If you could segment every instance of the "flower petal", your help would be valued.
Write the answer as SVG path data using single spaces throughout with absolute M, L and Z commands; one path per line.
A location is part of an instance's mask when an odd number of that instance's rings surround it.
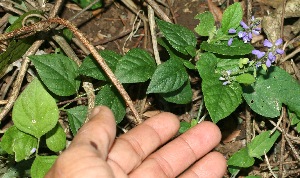
M 236 31 L 236 30 L 232 28 L 228 30 L 228 33 L 232 34 L 237 32 Z
M 280 38 L 281 39 L 276 40 L 275 45 L 278 46 L 282 44 L 283 42 L 284 41 Z
M 273 45 L 269 40 L 265 39 L 263 44 L 265 44 L 263 45 L 269 48 L 271 48 Z
M 253 49 L 252 54 L 256 55 L 258 59 L 262 58 L 265 54 L 265 52 L 262 52 L 258 50 L 254 50 Z
M 268 59 L 266 62 L 266 66 L 269 67 L 271 66 L 271 61 Z
M 276 53 L 279 54 L 283 54 L 284 52 L 284 50 L 280 49 L 276 49 Z
M 233 38 L 230 38 L 228 41 L 228 46 L 231 46 L 232 42 L 233 42 Z
M 242 21 L 241 20 L 240 25 L 245 29 L 249 29 L 248 25 L 244 22 Z

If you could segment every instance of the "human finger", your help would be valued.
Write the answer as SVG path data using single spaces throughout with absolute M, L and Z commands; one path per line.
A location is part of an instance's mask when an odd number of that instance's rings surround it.
M 203 158 L 196 163 L 190 168 L 182 174 L 179 178 L 220 178 L 224 176 L 226 170 L 227 164 L 226 165 L 226 160 L 222 154 L 218 152 L 211 152 L 203 157 Z
M 174 114 L 168 113 L 161 113 L 148 119 L 140 125 L 119 137 L 115 142 L 108 156 L 107 162 L 118 176 L 118 173 L 128 173 L 140 165 L 143 160 L 151 153 L 174 136 L 177 132 L 179 128 L 179 123 L 178 118 Z
M 92 112 L 89 122 L 83 125 L 73 140 L 71 144 L 58 158 L 48 173 L 46 177 L 52 178 L 59 177 L 79 177 L 83 174 L 88 177 L 112 177 L 113 175 L 112 171 L 106 163 L 106 159 L 108 151 L 112 144 L 114 140 L 115 136 L 115 122 L 114 117 L 112 113 L 109 108 L 101 106 L 103 107 L 96 107 Z
M 214 124 L 210 122 L 202 122 L 189 130 L 151 155 L 135 170 L 129 175 L 132 177 L 138 177 L 145 174 L 143 173 L 147 172 L 147 176 L 143 177 L 176 177 L 196 161 L 202 157 L 210 151 L 219 143 L 221 138 L 221 134 L 219 128 Z

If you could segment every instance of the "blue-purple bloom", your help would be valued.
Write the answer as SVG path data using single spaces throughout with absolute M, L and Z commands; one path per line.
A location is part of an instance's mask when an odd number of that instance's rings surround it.
M 36 148 L 31 148 L 33 149 L 29 152 L 32 154 L 36 151 Z
M 261 59 L 265 54 L 266 53 L 258 50 L 252 50 L 252 54 L 256 55 L 258 59 Z
M 228 30 L 228 33 L 232 34 L 237 32 L 236 31 L 236 30 L 232 28 Z
M 228 46 L 231 46 L 232 42 L 233 42 L 233 38 L 230 38 L 228 41 Z
M 248 29 L 249 29 L 249 27 L 245 22 L 241 21 L 240 24 L 245 30 Z

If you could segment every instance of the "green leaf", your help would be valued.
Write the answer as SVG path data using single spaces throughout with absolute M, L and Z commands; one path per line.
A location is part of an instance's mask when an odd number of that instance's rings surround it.
M 79 129 L 84 123 L 86 119 L 88 112 L 88 107 L 86 106 L 77 106 L 66 110 L 68 117 L 69 124 L 74 137 L 76 135 Z
M 223 32 L 223 33 L 227 34 L 229 29 L 234 28 L 234 29 L 238 27 L 242 19 L 243 15 L 243 11 L 241 6 L 240 3 L 235 3 L 230 6 L 224 11 L 221 23 L 221 28 Z
M 202 79 L 202 90 L 204 97 L 205 105 L 213 121 L 213 122 L 217 122 L 222 119 L 226 117 L 234 111 L 239 105 L 242 101 L 241 94 L 242 94 L 242 90 L 239 84 L 235 82 L 229 85 L 224 86 L 220 80 L 219 81 L 220 74 L 216 73 L 215 70 L 217 65 L 218 59 L 214 54 L 210 53 L 203 53 L 200 58 L 196 65 Z
M 251 84 L 255 82 L 255 80 L 254 76 L 248 73 L 243 73 L 245 74 L 242 74 L 236 77 L 236 81 L 239 83 L 247 84 Z
M 27 38 L 18 40 L 12 40 L 9 44 L 5 52 L 2 52 L 0 55 L 0 79 L 4 75 L 9 65 L 22 57 L 32 44 L 32 43 L 34 40 L 34 38 L 33 37 L 29 37 Z
M 33 61 L 34 66 L 35 66 L 40 77 L 43 82 L 47 87 L 47 88 L 55 94 L 61 96 L 69 96 L 75 94 L 79 88 L 80 84 L 80 81 L 76 80 L 77 75 L 78 77 L 77 70 L 78 68 L 75 62 L 69 58 L 61 54 L 47 54 L 43 55 L 36 55 L 28 57 Z
M 182 61 L 185 67 L 192 70 L 196 69 L 195 65 L 189 61 L 185 60 L 182 59 Z
M 166 93 L 174 91 L 180 88 L 188 79 L 188 75 L 181 61 L 177 59 L 172 59 L 172 58 L 167 61 L 159 65 L 155 71 L 153 75 L 147 90 L 147 94 L 152 93 Z
M 144 82 L 148 80 L 152 75 L 156 69 L 156 65 L 155 60 L 151 57 L 149 53 L 141 49 L 137 48 L 133 48 L 124 56 L 122 58 L 118 64 L 116 68 L 115 74 L 118 79 L 121 83 L 133 83 Z
M 216 73 L 223 74 L 225 70 L 226 71 L 230 70 L 232 74 L 233 73 L 237 73 L 240 69 L 238 63 L 239 65 L 239 59 L 229 59 L 221 58 L 223 59 L 219 59 L 217 64 Z
M 41 19 L 36 15 L 41 15 L 42 13 L 42 11 L 34 10 L 30 10 L 32 11 L 29 11 L 23 14 L 16 20 L 15 20 L 13 24 L 7 28 L 6 32 L 10 32 L 12 31 L 20 28 L 23 27 L 23 23 L 25 18 L 27 18 L 27 22 L 29 20 L 33 23 L 38 21 Z
M 93 0 L 71 0 L 73 1 L 79 5 L 80 7 L 84 8 L 88 6 L 89 5 L 95 1 Z M 98 8 L 102 7 L 102 1 L 100 1 L 98 2 L 91 7 L 89 8 L 92 10 L 98 9 Z
M 46 133 L 46 144 L 49 149 L 55 152 L 58 152 L 63 150 L 66 146 L 66 135 L 63 129 L 59 123 L 57 123 L 55 127 L 53 129 Z
M 56 160 L 58 156 L 37 156 L 34 161 L 31 168 L 31 174 L 32 178 L 44 178 L 46 174 L 50 169 Z
M 26 159 L 28 159 L 31 154 L 33 154 L 32 149 L 37 148 L 38 141 L 37 138 L 34 137 L 21 131 L 14 126 L 12 126 L 6 131 L 2 138 L 1 145 L 2 149 L 6 151 L 7 153 L 11 154 L 15 154 L 15 161 L 19 162 L 20 161 Z
M 165 100 L 172 103 L 181 104 L 186 104 L 192 101 L 192 90 L 189 82 L 186 82 L 185 84 L 180 87 L 180 88 L 176 90 L 171 92 L 165 93 L 160 94 Z
M 116 123 L 120 123 L 123 119 L 126 113 L 126 106 L 123 99 L 120 95 L 119 93 L 113 86 L 109 85 L 105 85 L 99 92 L 96 96 L 95 101 L 95 105 L 104 105 L 110 108 L 114 114 L 116 121 Z
M 232 56 L 237 55 L 243 55 L 251 53 L 254 48 L 253 46 L 248 43 L 244 43 L 244 42 L 240 40 L 234 39 L 231 46 L 228 46 L 227 41 L 216 42 L 214 43 L 209 43 L 205 41 L 204 40 L 201 44 L 201 49 L 205 50 L 206 51 L 223 55 L 228 55 Z
M 87 76 L 100 80 L 109 81 L 109 80 L 105 73 L 97 62 L 90 53 L 84 60 L 79 69 L 79 74 Z M 107 64 L 113 72 L 114 72 L 118 63 L 122 56 L 113 51 L 109 50 L 103 50 L 99 52 L 100 54 L 104 59 Z
M 197 33 L 201 36 L 209 36 L 209 35 L 213 30 L 214 32 L 215 26 L 215 21 L 213 16 L 211 12 L 207 11 L 206 12 L 199 14 L 194 17 L 195 19 L 199 19 L 200 20 L 200 24 L 197 25 L 195 29 L 194 29 L 196 33 Z
M 164 36 L 172 46 L 173 48 L 182 53 L 186 55 L 190 53 L 186 50 L 191 48 L 190 47 L 190 46 L 195 48 L 196 46 L 197 41 L 193 32 L 190 30 L 182 26 L 175 24 L 170 23 L 157 19 L 156 18 L 157 25 L 164 35 Z
M 247 145 L 248 149 L 248 152 L 249 156 L 259 158 L 257 159 L 261 159 L 260 157 L 269 151 L 274 144 L 277 139 L 280 135 L 280 133 L 279 131 L 275 131 L 270 137 L 270 131 L 266 131 L 261 133 L 257 136 Z
M 240 150 L 232 155 L 227 162 L 228 165 L 236 166 L 237 167 L 246 168 L 252 166 L 254 164 L 255 160 L 254 158 L 249 156 L 247 147 L 241 149 Z
M 243 94 L 244 98 L 253 111 L 263 116 L 273 118 L 279 116 L 280 114 L 282 103 L 288 106 L 289 109 L 294 112 L 300 117 L 300 99 L 299 101 L 300 93 L 300 86 L 298 82 L 292 76 L 282 69 L 278 67 L 269 67 L 266 74 L 262 69 L 258 74 L 258 76 L 255 83 L 250 86 L 243 86 Z
M 190 129 L 191 128 L 191 124 L 189 122 L 183 121 L 181 123 L 180 121 L 180 126 L 179 133 L 183 133 Z
M 12 115 L 12 119 L 16 127 L 22 131 L 30 134 L 38 138 L 39 138 L 50 130 L 55 127 L 59 117 L 59 112 L 56 104 L 54 99 L 44 88 L 37 78 L 32 81 L 20 95 L 16 101 L 13 108 Z

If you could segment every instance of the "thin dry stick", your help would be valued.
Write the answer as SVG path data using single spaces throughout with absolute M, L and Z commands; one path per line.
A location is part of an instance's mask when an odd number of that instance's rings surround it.
M 166 14 L 162 11 L 157 3 L 152 0 L 146 0 L 149 5 L 152 6 L 156 14 L 162 19 L 167 22 L 172 23 L 172 22 Z
M 2 110 L 0 114 L 0 122 L 5 117 L 12 107 L 19 93 L 23 79 L 25 75 L 29 64 L 29 60 L 27 56 L 35 54 L 38 49 L 43 42 L 45 41 L 43 40 L 37 40 L 39 41 L 35 41 L 33 44 L 27 51 L 24 55 L 23 57 L 24 59 L 23 61 L 17 77 L 14 84 L 12 91 L 12 93 L 8 100 L 7 104 L 5 106 Z M 62 0 L 57 0 L 53 8 L 50 13 L 50 17 L 54 17 L 56 15 L 58 8 L 57 7 L 61 6 Z M 1 40 L 1 36 L 3 37 L 7 36 L 4 34 L 4 35 L 0 35 L 0 42 Z
M 284 136 L 288 143 L 291 148 L 292 151 L 295 157 L 298 161 L 299 164 L 300 161 L 300 157 L 298 152 L 297 151 L 297 150 L 293 145 L 288 137 L 286 133 L 284 133 Z
M 268 168 L 272 175 L 276 178 L 277 178 L 277 177 L 273 171 L 271 167 L 267 156 L 264 150 L 265 161 L 266 160 Z
M 157 41 L 155 29 L 155 25 L 154 12 L 151 6 L 149 4 L 148 7 L 148 17 L 150 30 L 152 41 L 153 51 L 154 55 L 157 65 L 161 64 L 161 62 L 158 51 L 157 45 Z
M 4 117 L 5 117 L 12 107 L 15 101 L 18 96 L 21 86 L 23 79 L 25 75 L 30 61 L 29 60 L 27 56 L 33 55 L 38 49 L 43 42 L 43 40 L 39 40 L 39 41 L 34 42 L 32 46 L 30 48 L 25 54 L 24 56 L 26 56 L 22 63 L 22 64 L 17 77 L 14 83 L 12 93 L 8 100 L 8 102 L 2 110 L 0 114 L 0 123 Z
M 285 107 L 282 107 L 282 135 L 280 149 L 279 166 L 279 170 L 278 175 L 279 177 L 283 177 L 284 173 L 284 169 L 283 165 L 284 159 L 284 154 L 286 142 L 286 140 L 284 136 L 286 132 L 286 111 Z
M 245 111 L 245 115 L 246 131 L 246 140 L 247 144 L 250 143 L 251 139 L 251 134 L 252 136 L 251 131 L 252 130 L 251 127 L 252 129 L 251 122 L 251 115 L 249 110 L 249 106 L 246 106 Z

